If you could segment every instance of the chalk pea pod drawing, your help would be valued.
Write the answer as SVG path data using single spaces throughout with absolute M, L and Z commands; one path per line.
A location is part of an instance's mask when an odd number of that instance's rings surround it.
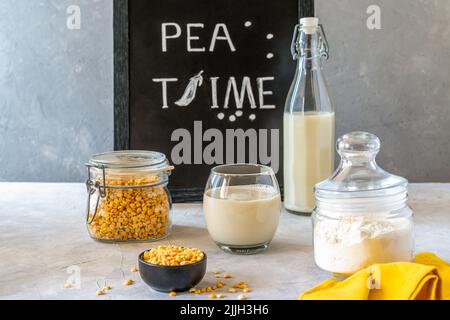
M 181 106 L 188 106 L 195 98 L 197 90 L 198 87 L 202 86 L 203 82 L 203 77 L 202 75 L 204 71 L 202 69 L 198 74 L 190 78 L 190 80 L 181 98 L 175 102 L 176 105 Z

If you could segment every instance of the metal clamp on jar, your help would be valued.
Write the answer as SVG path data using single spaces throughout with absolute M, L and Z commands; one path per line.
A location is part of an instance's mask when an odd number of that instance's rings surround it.
M 170 210 L 172 205 L 170 194 L 167 187 L 169 175 L 173 169 L 169 164 L 164 154 L 150 151 L 115 151 L 93 155 L 87 165 L 88 177 L 86 183 L 88 195 L 86 222 L 90 236 L 96 240 L 109 241 L 153 241 L 167 237 L 171 230 Z
M 339 167 L 331 177 L 315 186 L 316 208 L 313 215 L 314 233 L 314 250 L 315 262 L 320 268 L 335 273 L 350 274 L 373 264 L 401 261 L 411 261 L 413 253 L 413 224 L 412 211 L 407 204 L 407 189 L 408 181 L 401 177 L 390 174 L 379 167 L 374 159 L 380 148 L 380 140 L 375 135 L 364 132 L 354 132 L 342 136 L 337 142 L 337 150 L 341 157 L 341 161 Z

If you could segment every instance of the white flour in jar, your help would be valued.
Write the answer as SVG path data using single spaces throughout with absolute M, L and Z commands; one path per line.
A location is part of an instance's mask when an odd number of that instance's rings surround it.
M 345 217 L 340 219 L 328 220 L 321 220 L 317 222 L 314 228 L 314 251 L 316 264 L 323 269 L 335 273 L 341 273 L 345 274 L 352 273 L 376 263 L 385 263 L 397 261 L 410 261 L 412 257 L 413 236 L 412 233 L 412 223 L 408 218 L 382 219 L 383 220 L 366 217 Z

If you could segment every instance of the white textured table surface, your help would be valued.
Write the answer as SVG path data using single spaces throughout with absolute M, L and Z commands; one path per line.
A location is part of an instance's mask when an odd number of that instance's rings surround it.
M 153 291 L 141 281 L 138 273 L 131 273 L 130 268 L 135 265 L 137 254 L 152 245 L 147 243 L 104 244 L 90 239 L 84 226 L 84 213 L 86 201 L 86 190 L 82 184 L 12 183 L 0 183 L 0 299 L 199 299 L 208 299 L 207 295 L 180 294 L 175 298 Z M 236 280 L 247 280 L 254 291 L 248 294 L 249 299 L 294 299 L 304 290 L 326 279 L 329 275 L 321 271 L 314 265 L 311 242 L 311 218 L 291 215 L 283 212 L 278 231 L 269 250 L 261 254 L 250 256 L 236 256 L 225 253 L 218 249 L 209 237 L 204 224 L 201 204 L 174 205 L 173 215 L 174 227 L 171 237 L 158 243 L 168 243 L 202 248 L 208 254 L 208 270 L 220 268 L 232 274 Z M 416 227 L 416 252 L 433 251 L 446 260 L 450 260 L 450 184 L 412 184 L 410 190 L 410 204 L 415 213 Z M 63 285 L 69 277 L 68 270 L 80 270 L 81 288 L 64 289 Z M 104 296 L 96 296 L 96 280 L 105 278 L 114 289 Z M 123 276 L 134 278 L 137 282 L 131 286 L 122 286 Z M 207 285 L 216 280 L 209 271 L 200 285 Z M 227 298 L 236 299 L 237 294 L 226 294 Z

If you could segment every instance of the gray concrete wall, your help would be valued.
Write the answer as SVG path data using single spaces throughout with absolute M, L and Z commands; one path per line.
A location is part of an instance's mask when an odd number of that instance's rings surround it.
M 86 178 L 83 165 L 92 153 L 113 148 L 113 65 L 112 0 L 0 0 L 0 181 L 81 181 Z M 67 27 L 67 19 L 72 15 L 67 13 L 67 8 L 72 5 L 78 5 L 81 10 L 80 29 L 71 29 Z M 72 28 L 77 24 L 70 23 Z
M 85 177 L 83 164 L 92 153 L 113 148 L 112 0 L 0 0 L 0 181 L 82 181 Z M 354 130 L 367 130 L 379 135 L 383 142 L 379 162 L 387 169 L 407 177 L 413 181 L 450 181 L 450 55 L 450 2 L 445 0 L 316 0 L 317 14 L 325 25 L 331 48 L 331 58 L 324 66 L 337 107 L 337 130 L 339 134 Z M 67 7 L 75 4 L 81 8 L 81 29 L 72 31 L 66 27 Z M 366 8 L 374 4 L 381 8 L 381 29 L 368 30 Z
M 326 29 L 331 48 L 330 61 L 324 64 L 326 73 L 337 108 L 337 133 L 341 134 L 355 130 L 367 130 L 377 135 L 383 140 L 378 162 L 386 168 L 413 181 L 450 182 L 450 0 L 316 0 L 316 13 L 320 18 Z M 367 25 L 367 8 L 374 3 L 380 7 L 381 29 L 368 30 Z

